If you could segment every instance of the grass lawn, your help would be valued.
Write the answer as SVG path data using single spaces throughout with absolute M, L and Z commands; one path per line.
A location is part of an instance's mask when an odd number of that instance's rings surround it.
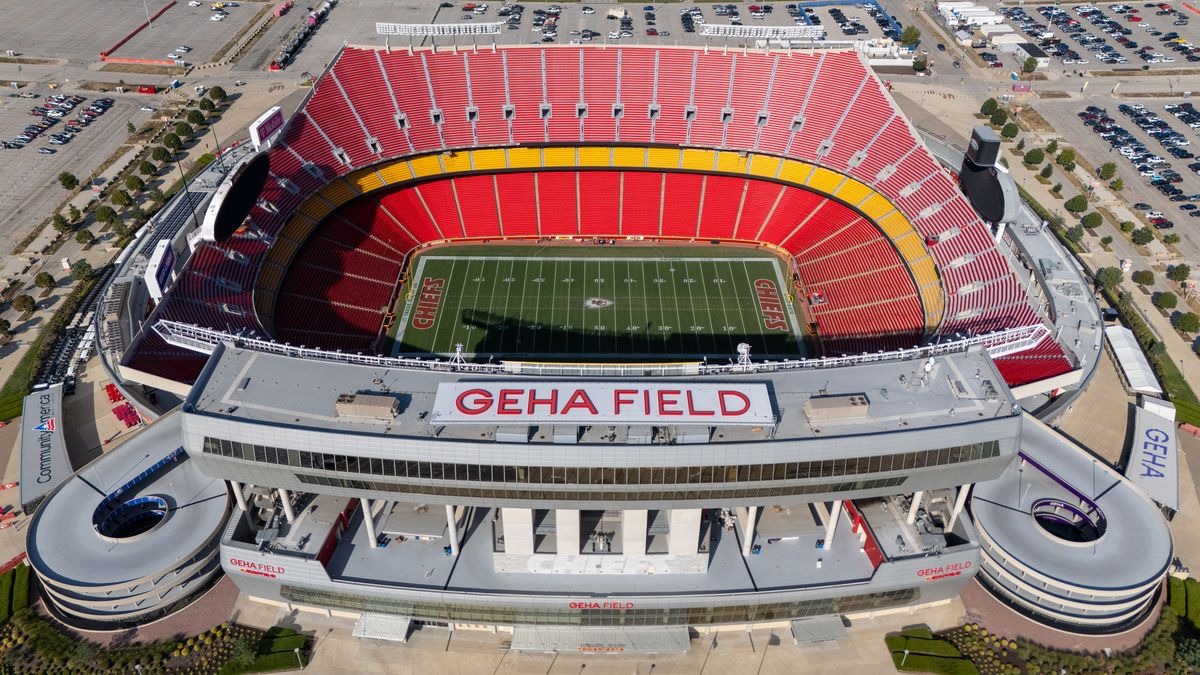
M 455 344 L 463 344 L 467 356 L 481 361 L 490 356 L 578 357 L 652 359 L 667 357 L 728 359 L 735 355 L 738 342 L 748 342 L 756 356 L 803 356 L 800 320 L 788 295 L 788 272 L 779 258 L 763 250 L 731 247 L 588 246 L 497 247 L 461 246 L 432 250 L 417 257 L 409 275 L 409 288 L 396 308 L 394 354 L 454 354 Z

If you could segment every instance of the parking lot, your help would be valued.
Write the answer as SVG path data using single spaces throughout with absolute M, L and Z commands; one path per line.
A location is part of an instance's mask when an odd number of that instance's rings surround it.
M 1164 3 L 1114 3 L 1075 5 L 1040 5 L 999 9 L 1011 26 L 1031 42 L 1042 48 L 1051 58 L 1054 71 L 1080 72 L 1096 70 L 1139 70 L 1192 67 L 1200 61 L 1200 18 L 1181 5 Z M 982 51 L 996 53 L 998 49 L 988 48 Z
M 67 194 L 55 179 L 61 171 L 69 171 L 87 181 L 89 167 L 94 167 L 112 154 L 126 140 L 125 124 L 131 120 L 137 125 L 149 117 L 149 113 L 139 112 L 137 103 L 117 97 L 112 107 L 64 146 L 49 145 L 46 134 L 21 149 L 0 149 L 0 213 L 5 214 L 6 227 L 0 230 L 0 252 L 7 253 L 25 234 L 27 230 L 47 217 L 46 202 L 55 202 Z M 40 119 L 29 114 L 31 107 L 41 102 L 52 92 L 41 89 L 38 99 L 0 98 L 0 139 L 9 140 L 21 133 L 24 128 Z M 57 150 L 53 155 L 39 154 L 36 149 L 45 147 Z M 56 132 L 65 126 L 65 121 L 51 127 Z M 87 101 L 75 110 L 84 109 L 93 99 L 89 96 Z
M 1140 210 L 1146 213 L 1153 212 L 1152 223 L 1160 229 L 1171 229 L 1186 219 L 1200 218 L 1200 209 L 1192 205 L 1200 200 L 1200 161 L 1195 156 L 1195 151 L 1200 142 L 1196 129 L 1200 129 L 1200 112 L 1188 102 L 1164 104 L 1121 103 L 1115 110 L 1094 105 L 1088 106 L 1077 114 L 1082 123 L 1122 159 L 1107 160 L 1117 162 L 1120 174 L 1127 176 L 1126 180 L 1146 184 L 1158 194 L 1142 203 Z
M 5 0 L 0 27 L 0 49 L 11 50 L 32 57 L 65 59 L 74 64 L 96 63 L 101 51 L 109 49 L 145 20 L 146 14 L 141 0 L 99 0 L 73 3 L 39 2 L 32 0 Z M 189 7 L 186 0 L 168 9 L 153 25 L 121 47 L 114 55 L 127 58 L 164 59 L 180 43 L 194 48 L 187 61 L 203 64 L 234 35 L 263 5 L 254 1 L 229 10 L 229 17 L 221 22 L 210 22 L 211 11 L 207 2 L 200 7 Z M 151 14 L 163 5 L 162 0 L 147 0 Z
M 770 11 L 752 12 L 755 2 L 731 4 L 649 3 L 589 4 L 585 2 L 561 3 L 551 44 L 568 44 L 577 39 L 582 44 L 704 45 L 707 41 L 699 34 L 703 24 L 724 24 L 793 26 L 819 22 L 826 30 L 828 40 L 847 43 L 855 40 L 884 37 L 885 29 L 871 14 L 869 8 L 856 1 L 833 7 L 814 7 L 808 14 L 799 7 L 789 12 L 788 6 L 795 3 L 772 2 Z M 383 0 L 355 0 L 353 12 L 345 2 L 331 12 L 327 21 L 315 34 L 291 67 L 314 71 L 324 66 L 330 55 L 344 42 L 362 45 L 383 45 L 384 39 L 375 32 L 375 22 L 426 23 L 507 22 L 512 16 L 511 11 L 501 15 L 502 3 L 491 3 L 481 12 L 463 9 L 464 2 L 426 4 L 421 6 L 399 5 Z M 533 26 L 536 12 L 548 13 L 553 4 L 525 2 L 516 28 L 503 28 L 495 40 L 501 44 L 543 44 L 547 25 Z M 438 45 L 491 44 L 491 35 L 439 39 Z M 856 20 L 865 32 L 848 34 L 839 27 L 835 10 L 842 11 L 846 23 Z M 619 19 L 607 17 L 610 10 L 628 12 L 629 24 L 623 36 Z M 687 32 L 682 12 L 688 12 L 695 32 Z M 392 46 L 407 46 L 407 38 L 392 38 Z M 708 42 L 716 47 L 724 43 L 723 39 Z M 736 8 L 736 14 L 726 11 L 729 5 Z M 419 39 L 417 45 L 430 43 Z M 608 37 L 615 31 L 618 37 Z

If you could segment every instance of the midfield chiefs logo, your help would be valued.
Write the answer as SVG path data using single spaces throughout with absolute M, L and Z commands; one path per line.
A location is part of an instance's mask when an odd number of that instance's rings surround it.
M 932 581 L 945 578 L 958 576 L 972 567 L 972 563 L 968 561 L 967 562 L 953 563 L 936 567 L 926 568 L 918 571 L 918 576 L 923 578 L 927 581 Z
M 229 564 L 235 567 L 245 573 L 270 578 L 274 578 L 285 573 L 285 569 L 281 566 L 275 566 L 262 563 L 242 560 L 234 558 L 229 560 Z

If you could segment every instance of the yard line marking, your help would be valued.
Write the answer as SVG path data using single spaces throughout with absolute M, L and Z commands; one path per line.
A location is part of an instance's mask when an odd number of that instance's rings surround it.
M 503 320 L 502 328 L 498 328 L 500 335 L 500 341 L 498 351 L 505 352 L 504 348 L 508 340 L 509 319 L 508 308 L 511 296 L 511 286 L 507 279 L 512 278 L 513 269 L 515 265 L 515 259 L 510 259 L 509 263 L 510 265 L 509 273 L 504 277 L 506 284 L 506 291 L 503 295 L 505 300 L 502 318 Z M 495 285 L 499 278 L 500 273 L 498 265 L 496 271 L 496 278 L 493 282 L 492 299 L 495 300 Z
M 528 323 L 525 318 L 524 308 L 525 302 L 525 288 L 528 277 L 528 267 L 529 259 L 522 259 L 523 266 L 522 275 L 521 301 L 518 316 L 518 329 L 515 335 L 516 344 L 519 348 L 522 342 L 523 334 L 527 329 Z M 515 258 L 513 264 L 515 265 Z
M 684 282 L 687 284 L 689 296 L 689 304 L 692 316 L 691 319 L 691 329 L 695 337 L 698 352 L 703 353 L 711 350 L 705 350 L 701 342 L 700 333 L 693 328 L 698 325 L 697 308 L 692 290 L 692 283 L 687 283 L 687 280 L 692 278 L 688 270 L 688 262 L 684 261 L 683 265 L 684 275 Z
M 735 350 L 729 328 L 730 324 L 724 296 L 724 292 L 725 280 L 722 276 L 718 265 L 712 265 L 712 272 L 714 276 L 712 281 L 717 287 L 721 298 L 719 304 L 722 316 L 722 322 L 720 330 L 724 336 L 731 355 Z M 707 292 L 708 284 L 703 284 L 702 287 L 704 289 L 706 306 L 712 308 L 712 303 Z M 713 349 L 715 350 L 717 341 L 714 337 Z
M 742 262 L 743 271 L 746 277 L 747 283 L 746 287 L 751 292 L 754 302 L 752 306 L 752 314 L 754 318 L 752 325 L 755 326 L 757 332 L 762 335 L 761 341 L 761 346 L 766 354 L 770 354 L 767 337 L 760 327 L 761 320 L 759 316 L 757 300 L 753 295 L 753 291 L 754 287 L 747 260 L 743 259 Z
M 451 296 L 447 291 L 453 286 L 454 274 L 457 262 L 451 260 L 451 265 L 449 270 L 446 274 L 447 278 L 446 287 L 443 291 L 443 297 L 447 299 L 442 311 L 435 321 L 434 333 L 429 346 L 429 351 L 437 354 L 441 345 L 439 338 L 443 325 L 447 322 L 445 317 L 454 315 L 450 310 L 449 305 Z M 469 261 L 468 263 L 468 274 L 469 272 Z

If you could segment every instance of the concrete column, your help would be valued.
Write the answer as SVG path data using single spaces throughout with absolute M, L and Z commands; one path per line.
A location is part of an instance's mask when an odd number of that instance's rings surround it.
M 375 527 L 372 501 L 363 497 L 360 501 L 360 506 L 363 515 L 363 519 L 367 532 L 370 548 L 377 548 L 377 535 Z
M 288 523 L 294 523 L 296 519 L 295 512 L 291 503 L 291 497 L 287 490 L 282 488 L 276 489 L 282 505 L 282 507 Z
M 580 511 L 576 509 L 557 509 L 555 513 L 556 535 L 556 553 L 562 555 L 578 555 L 581 550 Z
M 914 523 L 918 510 L 919 509 L 924 496 L 924 491 L 916 491 L 914 494 L 906 521 L 910 525 Z
M 622 515 L 622 551 L 624 555 L 645 555 L 648 531 L 648 511 L 644 509 L 635 509 L 633 510 L 623 510 Z
M 230 480 L 229 483 L 239 509 L 248 514 L 249 512 L 248 506 L 243 491 L 243 487 L 239 482 Z
M 702 513 L 701 509 L 674 509 L 669 511 L 669 521 L 670 531 L 668 539 L 668 555 L 695 555 L 698 551 L 699 535 Z
M 946 529 L 948 531 L 952 530 L 956 522 L 964 507 L 972 487 L 972 484 L 966 484 L 959 487 L 955 503 L 948 523 Z
M 758 516 L 762 507 L 752 507 L 747 508 L 745 518 L 743 521 L 743 540 L 742 553 L 744 557 L 749 557 L 752 551 L 753 544 Z
M 503 532 L 505 549 L 507 553 L 527 555 L 532 555 L 534 551 L 533 514 L 532 509 L 510 508 L 502 508 Z
M 824 550 L 832 550 L 832 544 L 838 521 L 842 512 L 843 500 L 836 500 L 833 505 L 829 518 L 827 519 L 826 526 L 824 546 Z
M 459 556 L 459 540 L 458 529 L 455 514 L 455 507 L 452 505 L 445 505 L 449 543 L 452 556 Z

